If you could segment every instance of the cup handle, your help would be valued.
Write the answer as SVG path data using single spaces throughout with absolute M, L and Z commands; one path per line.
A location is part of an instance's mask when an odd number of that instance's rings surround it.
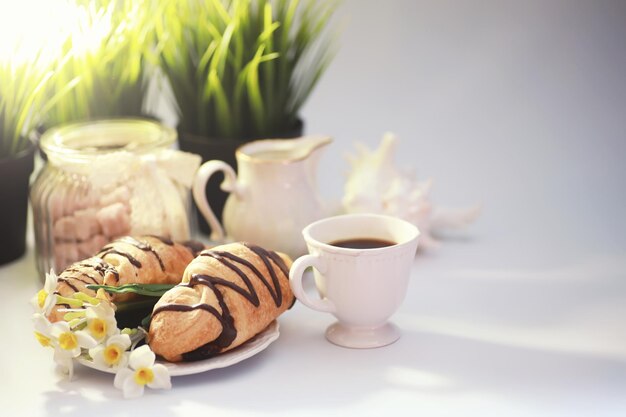
M 310 308 L 318 311 L 332 313 L 335 311 L 335 306 L 328 298 L 318 299 L 312 299 L 308 297 L 302 285 L 302 281 L 304 272 L 308 267 L 312 267 L 316 269 L 321 273 L 325 273 L 326 269 L 326 264 L 320 257 L 313 255 L 305 255 L 298 258 L 293 264 L 290 270 L 289 278 L 291 287 L 294 294 L 298 300 Z
M 213 174 L 221 170 L 224 174 L 225 178 L 220 187 L 223 191 L 238 194 L 236 181 L 237 179 L 236 174 L 232 167 L 223 161 L 216 160 L 212 160 L 203 164 L 198 170 L 194 179 L 193 188 L 193 196 L 197 206 L 211 228 L 210 240 L 215 241 L 222 241 L 225 236 L 224 229 L 217 219 L 213 211 L 208 204 L 206 193 L 206 183 Z

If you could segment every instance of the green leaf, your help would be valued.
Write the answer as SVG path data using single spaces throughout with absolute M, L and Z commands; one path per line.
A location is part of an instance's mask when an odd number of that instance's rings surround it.
M 224 130 L 227 135 L 231 135 L 233 127 L 229 123 L 229 106 L 228 99 L 222 86 L 219 78 L 216 71 L 211 71 L 209 74 L 209 83 L 210 89 L 215 99 L 218 117 L 225 122 L 225 126 Z
M 263 100 L 259 83 L 259 64 L 261 63 L 261 59 L 265 46 L 261 44 L 256 54 L 249 64 L 250 66 L 247 73 L 246 80 L 246 85 L 248 89 L 248 96 L 256 127 L 261 131 L 263 131 L 264 119 L 264 109 Z
M 146 296 L 156 297 L 160 297 L 170 289 L 177 285 L 172 284 L 128 284 L 120 286 L 96 285 L 87 285 L 87 288 L 96 291 L 103 288 L 107 293 L 120 294 L 133 293 Z

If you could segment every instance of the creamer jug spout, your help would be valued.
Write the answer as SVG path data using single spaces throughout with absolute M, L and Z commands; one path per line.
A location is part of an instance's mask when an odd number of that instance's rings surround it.
M 290 140 L 293 147 L 292 155 L 294 159 L 301 160 L 307 159 L 332 142 L 332 137 L 320 135 L 310 135 Z

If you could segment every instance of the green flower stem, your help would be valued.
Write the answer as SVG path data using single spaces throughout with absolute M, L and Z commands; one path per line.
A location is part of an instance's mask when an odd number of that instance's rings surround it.
M 57 294 L 56 304 L 66 304 L 70 306 L 72 308 L 78 308 L 82 307 L 84 303 L 80 300 L 75 298 L 66 297 L 58 295 Z
M 70 322 L 77 319 L 82 319 L 86 317 L 86 313 L 83 309 L 83 311 L 77 312 L 70 312 L 66 313 L 63 317 L 64 320 Z
M 84 293 L 80 292 L 73 294 L 73 297 L 86 303 L 93 305 L 97 305 L 103 300 L 97 299 L 99 298 L 92 297 Z

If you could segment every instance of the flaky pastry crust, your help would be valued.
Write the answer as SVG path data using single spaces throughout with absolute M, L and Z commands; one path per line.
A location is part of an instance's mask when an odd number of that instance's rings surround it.
M 106 245 L 93 257 L 74 263 L 59 274 L 56 294 L 63 296 L 70 296 L 79 291 L 92 296 L 96 295 L 95 291 L 88 289 L 87 285 L 101 285 L 120 286 L 126 284 L 177 284 L 181 282 L 184 270 L 198 252 L 205 248 L 197 242 L 176 243 L 166 238 L 151 236 L 142 236 L 138 237 L 124 236 Z M 56 306 L 48 318 L 52 321 L 58 321 L 64 315 L 57 310 L 64 306 Z M 129 295 L 120 294 L 111 297 L 111 301 L 118 302 L 128 299 Z
M 149 345 L 155 353 L 172 362 L 204 359 L 239 346 L 262 331 L 283 312 L 292 306 L 295 300 L 290 288 L 288 273 L 292 261 L 287 255 L 275 253 L 247 243 L 233 243 L 205 250 L 188 265 L 181 284 L 166 292 L 154 307 L 148 338 Z

